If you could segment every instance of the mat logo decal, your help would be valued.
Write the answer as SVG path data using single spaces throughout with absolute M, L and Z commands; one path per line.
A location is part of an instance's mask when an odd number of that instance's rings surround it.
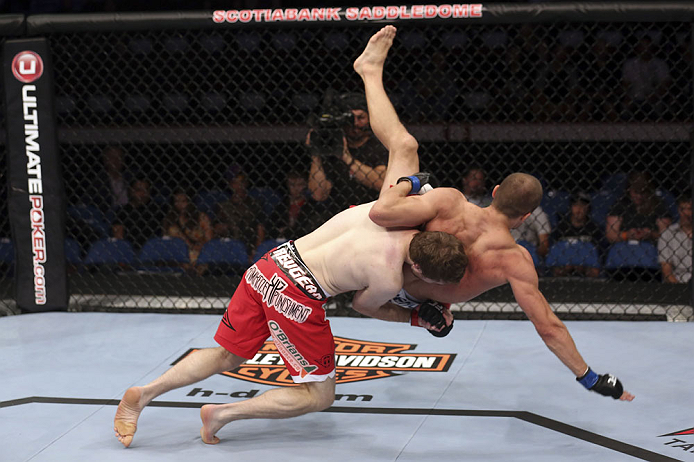
M 694 454 L 694 427 L 670 433 L 659 435 L 659 437 L 671 437 L 669 441 L 665 442 L 664 445 L 680 450 Z M 679 436 L 685 437 L 685 439 L 679 438 L 674 437 Z
M 454 353 L 415 353 L 416 344 L 402 344 L 377 342 L 335 337 L 336 359 L 336 375 L 337 383 L 349 383 L 396 376 L 406 372 L 447 372 L 456 357 Z M 234 370 L 222 373 L 221 375 L 256 383 L 279 386 L 294 386 L 292 379 L 279 354 L 276 345 L 271 341 L 266 341 L 255 356 Z M 325 363 L 327 358 L 307 358 L 313 363 Z M 174 364 L 196 350 L 191 348 L 173 363 Z
M 35 81 L 40 78 L 43 73 L 44 68 L 42 59 L 38 54 L 32 51 L 22 51 L 13 57 L 12 66 L 12 71 L 15 78 L 21 82 L 26 83 L 30 83 Z

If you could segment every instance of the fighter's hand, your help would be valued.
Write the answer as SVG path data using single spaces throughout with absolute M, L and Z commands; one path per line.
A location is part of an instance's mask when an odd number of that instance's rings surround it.
M 604 396 L 610 396 L 614 399 L 618 399 L 624 401 L 631 401 L 635 398 L 631 393 L 624 391 L 621 383 L 618 378 L 610 374 L 599 375 L 592 371 L 589 367 L 584 375 L 575 379 L 589 390 L 596 392 Z
M 413 325 L 422 327 L 426 329 L 433 335 L 437 337 L 444 337 L 452 330 L 454 321 L 452 313 L 450 311 L 450 304 L 443 304 L 432 300 L 428 300 L 412 310 L 411 323 Z
M 397 180 L 396 184 L 405 181 L 409 181 L 411 185 L 411 189 L 409 194 L 423 194 L 437 187 L 437 182 L 431 173 L 424 172 L 420 172 L 413 175 L 405 177 L 402 177 Z

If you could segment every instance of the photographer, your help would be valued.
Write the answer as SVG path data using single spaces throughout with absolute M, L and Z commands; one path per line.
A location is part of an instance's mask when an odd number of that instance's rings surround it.
M 368 202 L 377 198 L 385 176 L 388 153 L 385 148 L 371 132 L 365 95 L 357 93 L 346 93 L 338 96 L 330 110 L 312 123 L 312 127 L 307 136 L 306 143 L 311 154 L 311 163 L 308 186 L 314 200 L 325 204 L 326 214 L 331 215 L 354 205 Z

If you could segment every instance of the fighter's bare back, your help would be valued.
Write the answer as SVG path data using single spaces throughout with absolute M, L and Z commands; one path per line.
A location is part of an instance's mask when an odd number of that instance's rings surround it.
M 331 295 L 369 287 L 382 293 L 383 303 L 395 296 L 403 285 L 403 267 L 407 253 L 407 247 L 416 230 L 388 230 L 373 223 L 368 217 L 373 202 L 353 207 L 336 215 L 315 231 L 297 240 L 295 244 L 302 258 L 321 284 Z

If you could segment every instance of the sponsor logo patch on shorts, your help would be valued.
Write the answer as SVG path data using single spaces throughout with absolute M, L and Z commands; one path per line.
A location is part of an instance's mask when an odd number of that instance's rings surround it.
M 302 304 L 282 293 L 288 287 L 288 283 L 277 274 L 273 274 L 269 281 L 256 265 L 252 265 L 246 272 L 244 277 L 248 285 L 255 291 L 262 296 L 262 302 L 268 307 L 274 309 L 285 317 L 298 323 L 304 323 L 309 317 L 313 309 Z
M 288 361 L 293 368 L 300 372 L 300 377 L 303 378 L 318 369 L 318 366 L 312 365 L 304 358 L 281 328 L 277 322 L 270 320 L 268 324 L 270 331 L 278 350 Z
M 312 299 L 322 301 L 328 298 L 311 272 L 305 265 L 296 251 L 291 241 L 280 246 L 271 253 L 271 257 L 275 263 L 284 273 L 301 291 Z

